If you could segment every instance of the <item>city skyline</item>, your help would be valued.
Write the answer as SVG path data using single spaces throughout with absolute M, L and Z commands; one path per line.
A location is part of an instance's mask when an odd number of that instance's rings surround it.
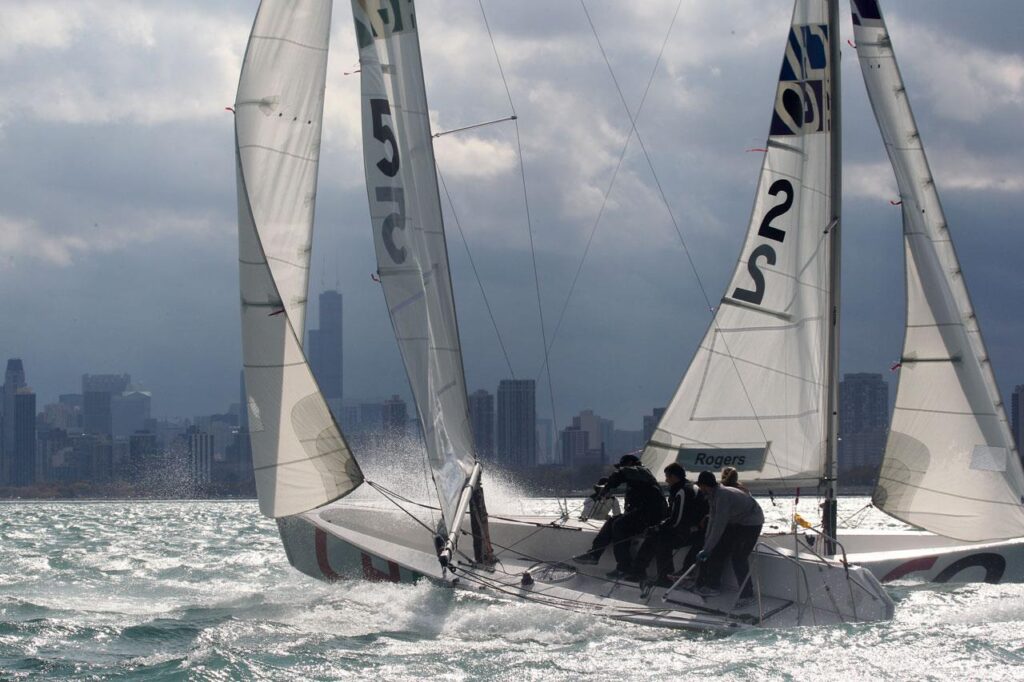
M 52 402 L 81 371 L 129 373 L 153 393 L 155 414 L 183 416 L 214 411 L 232 400 L 239 357 L 234 170 L 229 112 L 252 8 L 238 0 L 216 6 L 185 2 L 189 15 L 157 6 L 135 7 L 133 28 L 115 31 L 101 6 L 83 1 L 55 14 L 34 14 L 30 5 L 10 7 L 0 122 L 0 161 L 11 181 L 0 189 L 0 290 L 4 291 L 0 348 L 37 368 L 33 385 L 42 403 Z M 527 182 L 536 225 L 538 277 L 551 349 L 552 391 L 548 390 L 525 224 L 509 127 L 499 124 L 437 139 L 437 157 L 457 214 L 444 199 L 454 284 L 469 386 L 493 386 L 505 376 L 538 380 L 538 414 L 562 429 L 579 404 L 624 423 L 669 400 L 707 324 L 706 306 L 635 140 L 630 144 L 559 331 L 561 310 L 630 127 L 578 6 L 546 7 L 551 48 L 535 44 L 528 5 L 494 7 L 493 26 L 499 51 L 521 56 L 507 65 L 525 145 Z M 1024 66 L 1019 39 L 1006 23 L 990 21 L 1012 3 L 988 2 L 983 13 L 942 1 L 924 15 L 900 4 L 888 9 L 909 90 L 1004 397 L 1024 375 L 1024 360 L 1016 350 L 1024 321 L 1014 301 L 1024 300 L 1014 255 L 1024 249 L 1020 199 L 1024 84 L 1015 76 Z M 788 7 L 724 2 L 693 7 L 678 19 L 638 123 L 711 301 L 717 301 L 739 250 L 760 157 L 745 151 L 763 145 L 779 61 L 777 37 L 788 23 Z M 355 326 L 347 336 L 347 387 L 353 396 L 409 394 L 377 283 L 370 278 L 374 261 L 359 154 L 358 80 L 346 77 L 345 46 L 354 44 L 351 22 L 336 17 L 329 70 L 322 165 L 309 301 L 335 281 Z M 846 177 L 841 371 L 879 372 L 898 360 L 902 333 L 902 263 L 894 184 L 853 59 L 843 59 Z M 482 26 L 470 18 L 446 29 L 477 52 L 454 55 L 437 32 L 424 33 L 424 56 L 435 130 L 442 131 L 504 115 L 504 92 L 487 47 L 471 39 Z M 635 106 L 657 54 L 651 37 L 667 28 L 661 11 L 623 5 L 592 8 L 628 102 Z M 458 215 L 510 359 L 505 361 L 454 219 Z M 107 92 L 103 98 L 67 96 L 58 64 L 72 64 L 84 92 Z M 442 2 L 418 9 L 425 25 L 442 25 L 451 7 Z M 565 64 L 560 49 L 570 49 L 579 59 Z M 156 70 L 173 76 L 154 83 L 148 75 Z

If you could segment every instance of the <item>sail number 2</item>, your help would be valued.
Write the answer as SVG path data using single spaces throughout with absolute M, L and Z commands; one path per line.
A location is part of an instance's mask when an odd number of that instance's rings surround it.
M 406 248 L 398 246 L 395 240 L 395 230 L 405 231 L 406 213 L 404 191 L 402 187 L 387 185 L 373 188 L 377 202 L 387 202 L 395 204 L 396 210 L 383 218 L 381 229 L 381 236 L 384 247 L 391 259 L 398 265 L 406 260 Z M 376 162 L 376 166 L 386 177 L 396 177 L 400 167 L 400 160 L 398 144 L 393 130 L 384 120 L 385 116 L 391 117 L 390 105 L 387 99 L 370 99 L 370 107 L 372 122 L 372 130 L 374 138 L 390 147 L 390 156 L 385 156 Z
M 753 250 L 747 259 L 747 269 L 754 283 L 754 290 L 737 287 L 730 297 L 758 306 L 763 300 L 766 284 L 764 275 L 759 264 L 762 260 L 769 265 L 774 265 L 778 259 L 775 249 L 770 243 L 762 243 Z M 788 212 L 792 206 L 794 195 L 793 186 L 789 180 L 781 179 L 773 182 L 768 191 L 771 196 L 785 195 L 783 201 L 770 208 L 766 213 L 758 229 L 758 236 L 781 243 L 785 241 L 786 231 L 772 225 L 772 221 Z

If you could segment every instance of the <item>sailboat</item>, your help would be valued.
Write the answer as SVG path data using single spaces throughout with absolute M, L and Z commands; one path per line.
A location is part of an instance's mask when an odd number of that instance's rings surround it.
M 730 632 L 742 628 L 885 620 L 893 615 L 893 601 L 870 571 L 827 555 L 793 535 L 759 542 L 752 557 L 753 603 L 739 603 L 739 587 L 729 575 L 722 595 L 705 598 L 674 586 L 656 587 L 606 578 L 611 556 L 597 566 L 575 566 L 570 558 L 588 549 L 600 525 L 580 518 L 487 515 L 482 468 L 473 451 L 460 346 L 419 47 L 419 27 L 413 0 L 351 0 L 360 57 L 364 168 L 380 281 L 417 409 L 437 504 L 417 503 L 366 477 L 324 400 L 304 356 L 302 343 L 331 13 L 331 0 L 262 0 L 243 62 L 235 106 L 243 349 L 254 466 L 261 513 L 276 519 L 289 562 L 302 572 L 328 581 L 351 576 L 398 583 L 426 578 L 437 583 L 599 616 L 664 627 Z M 796 0 L 749 245 L 754 251 L 742 269 L 752 275 L 763 265 L 790 264 L 800 276 L 821 278 L 830 272 L 838 220 L 838 89 L 837 0 Z M 758 316 L 762 302 L 781 339 L 798 326 L 802 347 L 787 350 L 796 377 L 805 354 L 834 358 L 833 330 L 824 311 L 832 294 L 823 287 L 785 287 L 767 270 L 745 295 L 734 292 L 727 310 Z M 718 457 L 763 459 L 764 480 L 819 480 L 822 474 L 814 448 L 798 458 L 755 433 L 711 453 Z M 793 417 L 819 428 L 828 385 L 820 368 L 781 387 L 793 390 L 800 412 Z M 667 443 L 669 415 L 645 458 L 683 457 L 687 448 Z M 380 494 L 380 504 L 357 503 L 345 496 L 364 484 Z M 735 339 L 714 337 L 709 350 L 729 346 L 735 355 Z M 793 205 L 797 223 L 775 221 Z M 724 320 L 708 334 L 726 332 Z
M 856 48 L 871 104 L 897 179 L 903 222 L 906 288 L 906 327 L 895 408 L 873 502 L 878 509 L 921 530 L 839 533 L 836 522 L 839 304 L 839 213 L 828 209 L 823 195 L 839 196 L 838 171 L 833 172 L 831 187 L 822 184 L 824 173 L 805 173 L 799 185 L 792 179 L 802 165 L 815 162 L 812 148 L 792 143 L 800 128 L 820 129 L 832 109 L 833 158 L 838 159 L 837 97 L 830 102 L 818 82 L 796 82 L 779 91 L 751 228 L 732 282 L 695 357 L 646 450 L 644 460 L 652 469 L 676 460 L 691 468 L 713 463 L 737 467 L 748 486 L 765 490 L 825 488 L 821 531 L 809 533 L 804 540 L 829 556 L 842 549 L 848 561 L 869 568 L 882 582 L 903 578 L 932 581 L 1022 581 L 1024 570 L 1024 474 L 896 60 L 891 39 L 877 0 L 851 0 Z M 806 45 L 791 37 L 782 79 Z

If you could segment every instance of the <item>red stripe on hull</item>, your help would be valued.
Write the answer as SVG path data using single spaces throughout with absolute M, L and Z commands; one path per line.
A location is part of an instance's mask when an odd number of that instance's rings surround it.
M 361 557 L 362 561 L 363 575 L 365 579 L 380 582 L 400 582 L 400 568 L 395 562 L 387 561 L 388 574 L 378 570 L 372 563 L 372 557 L 364 552 Z
M 327 533 L 318 527 L 315 527 L 314 531 L 315 541 L 315 551 L 318 567 L 326 580 L 333 581 L 342 578 L 330 566 L 327 550 Z
M 932 568 L 937 560 L 937 556 L 930 556 L 926 557 L 919 557 L 901 564 L 890 571 L 881 579 L 881 583 L 896 580 L 910 573 L 918 571 L 928 570 Z

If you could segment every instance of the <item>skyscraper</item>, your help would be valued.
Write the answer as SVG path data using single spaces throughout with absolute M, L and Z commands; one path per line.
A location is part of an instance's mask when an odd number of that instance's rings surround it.
M 7 361 L 2 394 L 0 401 L 0 483 L 7 483 L 11 481 L 15 433 L 13 424 L 14 418 L 14 403 L 18 390 L 25 386 L 25 374 L 22 359 L 12 358 Z
M 211 483 L 211 471 L 213 459 L 214 439 L 213 435 L 194 428 L 191 428 L 188 437 L 188 469 L 191 480 L 196 483 L 203 484 Z
M 573 424 L 560 432 L 560 455 L 562 464 L 576 468 L 580 467 L 587 463 L 587 454 L 589 450 L 589 433 L 578 425 Z
M 112 416 L 112 404 L 113 396 L 123 394 L 130 383 L 130 376 L 126 374 L 122 375 L 94 375 L 84 374 L 82 378 L 83 410 L 83 429 L 86 433 L 110 435 L 113 431 Z
M 583 411 L 572 419 L 572 425 L 588 433 L 588 449 L 596 451 L 603 451 L 610 446 L 611 437 L 614 430 L 614 421 L 597 416 L 593 411 L 588 409 Z
M 494 455 L 494 433 L 495 429 L 494 396 L 484 389 L 476 391 L 469 395 L 468 402 L 475 451 L 477 456 L 482 459 L 492 459 Z
M 865 373 L 844 374 L 839 389 L 839 449 L 838 454 L 840 471 L 848 471 L 854 469 L 877 469 L 881 464 L 889 422 L 888 387 L 881 374 Z
M 8 426 L 12 433 L 12 448 L 10 452 L 11 468 L 9 483 L 16 486 L 25 486 L 35 483 L 36 463 L 36 396 L 30 388 L 22 386 L 15 394 L 12 409 L 11 418 L 7 420 Z
M 1019 453 L 1021 452 L 1022 439 L 1024 426 L 1024 385 L 1017 385 L 1014 390 L 1011 396 L 1011 423 L 1014 441 Z
M 343 341 L 342 332 L 343 302 L 342 293 L 328 289 L 319 295 L 319 329 L 310 330 L 308 334 L 308 351 L 311 368 L 323 394 L 335 417 L 340 419 L 343 394 Z
M 535 380 L 502 380 L 499 384 L 497 395 L 497 458 L 499 463 L 510 468 L 522 468 L 536 465 L 536 423 Z
M 113 394 L 111 398 L 111 434 L 115 437 L 126 438 L 137 431 L 145 430 L 147 422 L 151 417 L 151 406 L 152 400 L 150 392 L 129 388 L 124 394 Z
M 642 437 L 644 445 L 650 440 L 667 408 L 654 408 L 651 415 L 644 415 L 642 423 Z

